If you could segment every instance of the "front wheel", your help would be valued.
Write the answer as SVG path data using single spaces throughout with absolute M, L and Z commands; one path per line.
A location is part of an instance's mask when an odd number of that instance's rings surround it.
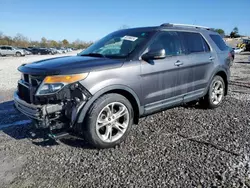
M 203 107 L 207 108 L 211 108 L 212 109 L 218 107 L 222 102 L 224 98 L 225 92 L 225 84 L 223 78 L 220 76 L 215 76 L 210 84 L 208 91 L 206 95 L 203 99 L 201 99 L 200 103 Z
M 113 93 L 111 94 L 107 94 L 97 99 L 91 107 L 87 115 L 83 129 L 84 131 L 84 136 L 88 142 L 92 145 L 97 148 L 108 148 L 113 147 L 118 144 L 125 140 L 130 130 L 133 120 L 134 114 L 132 106 L 130 102 L 123 96 L 118 94 Z
M 21 53 L 20 52 L 16 52 L 16 56 L 19 57 L 21 56 Z

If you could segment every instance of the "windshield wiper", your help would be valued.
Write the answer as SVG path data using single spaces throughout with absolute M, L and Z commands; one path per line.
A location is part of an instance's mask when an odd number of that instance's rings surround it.
M 79 56 L 85 56 L 98 57 L 104 57 L 105 59 L 105 55 L 98 53 L 89 53 L 87 54 L 82 54 Z

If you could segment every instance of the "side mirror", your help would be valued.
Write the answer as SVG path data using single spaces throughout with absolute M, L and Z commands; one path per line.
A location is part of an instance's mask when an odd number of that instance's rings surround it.
M 166 56 L 165 49 L 159 49 L 157 50 L 151 50 L 148 52 L 142 55 L 142 59 L 146 61 L 149 60 L 163 59 L 167 57 Z

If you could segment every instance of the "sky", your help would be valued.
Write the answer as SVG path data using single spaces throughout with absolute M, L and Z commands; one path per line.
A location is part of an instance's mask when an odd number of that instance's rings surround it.
M 226 33 L 230 33 L 235 26 L 237 26 L 241 34 L 250 36 L 250 0 L 160 0 L 0 0 L 0 32 L 6 35 L 13 36 L 20 33 L 32 40 L 39 40 L 43 37 L 49 39 L 60 40 L 67 39 L 72 42 L 77 39 L 88 41 L 95 41 L 112 32 L 120 28 L 124 25 L 131 27 L 152 26 L 159 25 L 163 23 L 176 23 L 193 24 L 224 29 Z

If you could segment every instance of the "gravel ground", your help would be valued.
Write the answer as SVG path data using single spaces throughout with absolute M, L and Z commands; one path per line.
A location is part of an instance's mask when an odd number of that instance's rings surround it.
M 238 55 L 232 68 L 232 74 L 229 93 L 222 106 L 214 110 L 207 110 L 201 109 L 197 106 L 185 106 L 175 108 L 149 116 L 140 120 L 139 126 L 134 126 L 126 142 L 112 149 L 99 150 L 91 148 L 84 140 L 73 138 L 64 139 L 58 142 L 45 142 L 41 139 L 31 140 L 28 135 L 30 121 L 13 109 L 12 94 L 20 74 L 15 70 L 21 63 L 37 60 L 42 56 L 20 58 L 0 59 L 0 94 L 1 98 L 0 109 L 0 187 L 122 187 L 195 187 L 199 188 L 206 187 L 250 187 L 250 99 L 250 62 L 248 62 L 247 55 Z

